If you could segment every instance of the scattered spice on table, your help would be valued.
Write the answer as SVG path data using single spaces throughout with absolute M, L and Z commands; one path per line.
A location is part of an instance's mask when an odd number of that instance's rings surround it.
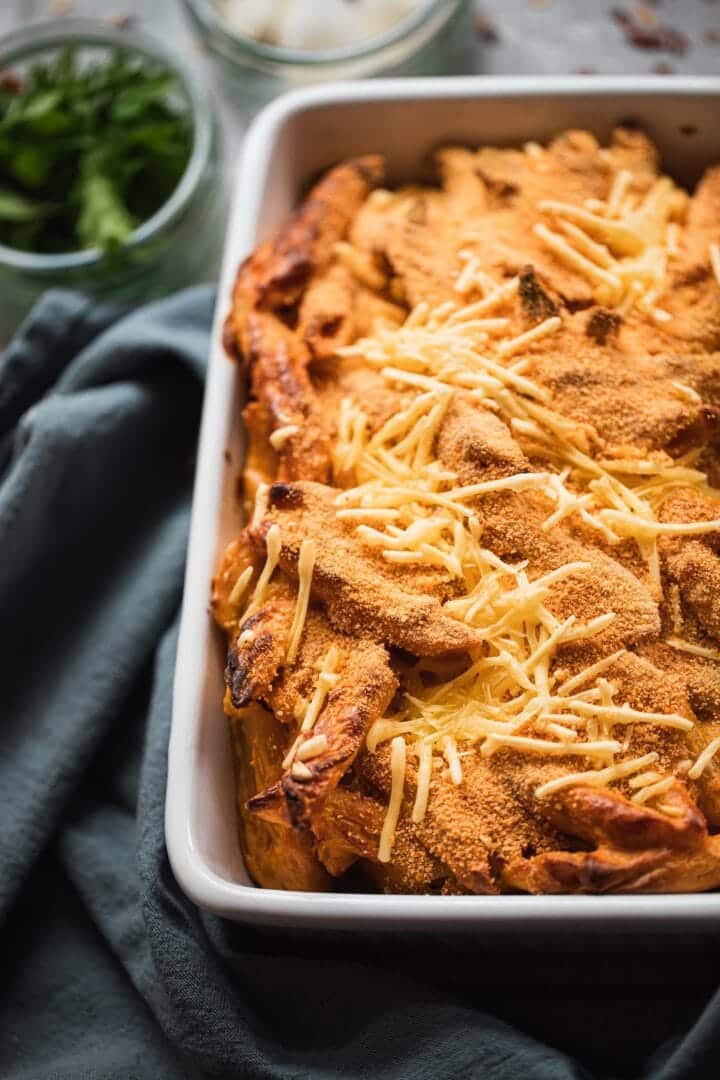
M 629 44 L 635 48 L 649 50 L 663 51 L 679 55 L 685 55 L 690 47 L 690 40 L 684 32 L 672 26 L 656 22 L 651 26 L 646 24 L 638 18 L 635 10 L 630 10 L 615 8 L 611 13 L 613 19 L 622 29 Z
M 494 45 L 499 43 L 501 39 L 496 23 L 488 15 L 483 12 L 477 12 L 475 16 L 474 27 L 476 36 L 484 45 Z

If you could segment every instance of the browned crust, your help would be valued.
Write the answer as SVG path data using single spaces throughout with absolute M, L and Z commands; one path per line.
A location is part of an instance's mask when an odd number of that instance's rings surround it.
M 246 353 L 251 374 L 251 391 L 269 412 L 271 430 L 291 426 L 294 430 L 278 452 L 278 477 L 289 480 L 305 476 L 326 482 L 330 472 L 330 437 L 307 370 L 308 357 L 304 348 L 288 328 L 275 318 L 262 312 L 251 311 L 246 318 Z
M 227 320 L 234 339 L 242 356 L 246 339 L 246 320 L 251 309 L 282 313 L 299 302 L 312 276 L 324 267 L 329 260 L 334 244 L 343 238 L 354 216 L 370 190 L 382 181 L 383 160 L 374 154 L 344 162 L 332 169 L 316 184 L 284 227 L 270 240 L 259 246 L 240 266 L 234 287 L 232 308 Z
M 249 810 L 273 821 L 286 822 L 295 827 L 310 827 L 322 815 L 326 801 L 351 766 L 364 743 L 370 726 L 385 712 L 397 687 L 397 680 L 390 667 L 387 650 L 371 641 L 345 640 L 339 637 L 338 642 L 345 647 L 345 655 L 338 673 L 338 682 L 329 692 L 326 703 L 312 731 L 298 737 L 299 747 L 311 737 L 324 736 L 327 744 L 324 750 L 302 764 L 309 774 L 298 779 L 291 766 L 284 769 L 276 781 L 248 801 Z M 287 690 L 281 679 L 268 695 L 268 702 L 278 710 L 278 704 L 288 708 Z M 301 655 L 297 667 L 309 666 L 307 657 Z M 293 728 L 289 745 L 295 742 L 296 734 Z M 313 618 L 322 623 L 320 614 Z
M 237 625 L 239 606 L 229 601 L 238 578 L 247 567 L 252 566 L 256 571 L 259 558 L 255 545 L 251 542 L 247 531 L 243 531 L 237 539 L 229 544 L 223 553 L 223 557 L 211 585 L 211 612 L 216 622 L 230 635 Z
M 720 885 L 720 840 L 708 836 L 705 819 L 682 784 L 678 783 L 663 796 L 664 803 L 682 811 L 679 817 L 670 817 L 643 806 L 634 805 L 617 792 L 577 786 L 553 800 L 546 812 L 552 824 L 567 834 L 576 836 L 593 845 L 592 851 L 551 851 L 529 859 L 516 860 L 504 869 L 506 884 L 533 893 L 680 892 L 714 888 Z
M 329 435 L 306 368 L 311 355 L 305 341 L 292 330 L 301 300 L 313 276 L 321 272 L 331 259 L 335 243 L 343 238 L 360 204 L 382 177 L 382 159 L 369 155 L 337 166 L 316 184 L 287 225 L 271 240 L 261 245 L 239 268 L 224 334 L 224 340 L 232 355 L 242 359 L 250 376 L 251 395 L 265 406 L 270 416 L 272 429 L 293 425 L 299 430 L 285 441 L 279 453 L 278 477 L 285 479 L 304 477 L 326 481 L 329 474 Z
M 229 645 L 225 678 L 232 705 L 238 709 L 253 701 L 267 699 L 285 656 L 289 634 L 295 607 L 294 593 L 284 582 L 271 587 L 267 600 L 262 608 L 242 621 L 238 628 L 237 638 Z M 247 634 L 250 639 L 243 643 L 242 636 Z
M 265 785 L 276 772 L 283 754 L 284 734 L 282 727 L 270 712 L 256 703 L 233 714 L 230 719 L 233 742 L 238 807 L 240 842 L 248 871 L 256 882 L 266 888 L 293 889 L 319 891 L 331 888 L 331 879 L 317 858 L 314 839 L 310 833 L 289 829 L 283 823 L 269 822 L 247 812 L 246 801 L 253 793 Z

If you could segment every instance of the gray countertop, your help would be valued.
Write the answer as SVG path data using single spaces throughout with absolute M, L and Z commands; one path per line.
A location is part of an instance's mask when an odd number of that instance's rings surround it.
M 605 0 L 477 0 L 472 72 L 490 74 L 559 74 L 580 71 L 603 73 L 637 73 L 720 74 L 720 0 L 656 0 L 644 3 Z M 28 22 L 61 12 L 104 17 L 132 17 L 138 25 L 199 60 L 199 53 L 178 0 L 80 0 L 74 3 L 43 0 L 2 0 L 0 7 L 0 34 Z M 639 27 L 660 32 L 670 48 L 642 48 L 630 43 L 616 13 L 627 13 Z M 669 28 L 687 37 L 685 52 L 679 36 L 661 32 Z
M 584 73 L 589 74 L 720 74 L 720 0 L 651 0 L 645 3 L 605 0 L 476 0 L 473 47 L 469 54 L 468 72 L 498 75 Z M 43 18 L 74 14 L 129 21 L 139 28 L 156 35 L 205 68 L 220 105 L 228 150 L 226 161 L 231 165 L 248 120 L 240 102 L 231 100 L 226 88 L 216 80 L 213 67 L 192 33 L 178 0 L 0 0 L 0 34 Z M 629 16 L 636 26 L 650 31 L 666 47 L 641 47 L 631 42 L 627 28 L 622 25 L 622 15 Z M 323 0 L 312 0 L 318 6 Z

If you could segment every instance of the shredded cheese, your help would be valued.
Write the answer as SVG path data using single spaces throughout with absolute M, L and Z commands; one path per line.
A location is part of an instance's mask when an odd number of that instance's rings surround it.
M 709 252 L 711 265 L 713 273 L 718 284 L 720 287 L 720 245 L 717 243 L 711 243 L 709 246 Z
M 392 740 L 391 747 L 391 794 L 379 841 L 378 858 L 381 863 L 386 863 L 390 861 L 397 825 L 399 819 L 404 789 L 406 762 L 406 744 L 404 738 L 397 737 Z
M 720 737 L 716 737 L 707 745 L 698 757 L 687 773 L 688 777 L 693 780 L 699 778 L 710 763 L 715 755 L 720 749 Z
M 577 690 L 589 681 L 598 677 L 616 662 L 625 653 L 625 649 L 620 649 L 582 670 L 576 675 L 568 679 L 559 686 L 557 690 L 558 697 L 566 696 Z
M 580 254 L 588 258 L 592 262 L 607 270 L 614 266 L 614 259 L 606 245 L 594 241 L 582 229 L 568 221 L 561 219 L 557 223 L 558 227 L 573 244 Z
M 513 356 L 516 352 L 523 350 L 532 343 L 554 332 L 561 327 L 562 319 L 558 316 L 552 316 L 529 330 L 508 341 L 501 343 L 498 348 L 498 354 L 503 357 Z
M 469 293 L 477 284 L 477 274 L 480 268 L 479 260 L 475 256 L 471 256 L 465 261 L 465 265 L 455 281 L 454 287 L 455 291 L 462 295 Z
M 676 637 L 671 637 L 666 640 L 666 644 L 677 650 L 708 659 L 720 662 L 720 650 L 689 642 L 683 639 Z
M 432 742 L 426 741 L 420 744 L 416 794 L 412 812 L 412 822 L 417 824 L 423 821 L 428 803 L 430 791 L 430 784 L 432 775 L 433 749 Z
M 280 450 L 283 445 L 291 438 L 298 434 L 301 429 L 295 424 L 287 424 L 276 429 L 269 435 L 269 441 L 272 447 L 276 450 Z
M 321 663 L 317 685 L 303 718 L 300 729 L 303 734 L 312 729 L 324 705 L 329 691 L 337 684 L 339 677 L 336 670 L 340 657 L 340 653 L 336 646 L 331 646 Z
M 569 242 L 561 235 L 552 231 L 545 224 L 538 223 L 533 228 L 534 233 L 557 258 L 571 269 L 575 270 L 595 285 L 601 284 L 606 286 L 609 291 L 608 298 L 619 299 L 622 291 L 622 282 L 617 276 L 600 266 L 571 246 Z
M 291 765 L 291 774 L 294 779 L 304 781 L 312 778 L 312 773 L 309 767 L 301 761 L 297 760 Z
M 639 758 L 619 763 L 600 770 L 576 773 L 558 777 L 539 786 L 535 793 L 538 798 L 543 798 L 567 787 L 584 784 L 592 786 L 602 787 L 613 781 L 624 778 L 658 760 L 659 755 L 654 751 Z
M 660 795 L 664 794 L 672 787 L 675 782 L 674 777 L 670 776 L 662 779 L 643 787 L 634 793 L 631 798 L 633 802 L 642 804 Z
M 499 746 L 521 749 L 527 752 L 550 756 L 564 756 L 569 754 L 588 757 L 610 757 L 620 750 L 620 745 L 617 741 L 608 740 L 582 743 L 562 741 L 553 741 L 512 735 L 494 734 L 488 737 L 483 744 L 481 752 L 484 756 L 488 756 Z
M 337 647 L 333 645 L 317 665 L 319 673 L 313 694 L 309 702 L 302 701 L 296 715 L 299 725 L 298 734 L 282 763 L 283 769 L 288 769 L 297 756 L 302 760 L 303 754 L 313 756 L 308 747 L 320 745 L 314 739 L 326 739 L 322 734 L 303 741 L 305 735 L 312 731 L 324 706 L 330 690 L 337 684 L 339 677 L 336 671 L 341 655 Z
M 266 538 L 266 561 L 257 582 L 248 606 L 242 619 L 245 620 L 259 609 L 264 601 L 268 585 L 279 560 L 281 545 L 281 533 L 278 525 L 274 524 L 269 528 Z
M 455 740 L 451 735 L 446 735 L 442 741 L 443 752 L 449 769 L 451 779 L 454 785 L 458 785 L 462 783 L 462 769 Z
M 547 249 L 561 262 L 584 278 L 592 286 L 597 302 L 614 306 L 623 317 L 636 308 L 658 323 L 670 322 L 672 315 L 654 302 L 665 292 L 667 259 L 679 252 L 679 227 L 675 217 L 684 209 L 681 194 L 668 177 L 659 177 L 642 198 L 632 193 L 633 173 L 622 168 L 615 176 L 606 200 L 588 200 L 584 208 L 551 199 L 538 202 L 538 211 L 551 217 L 558 231 L 553 231 L 540 221 L 534 226 L 535 233 Z
M 646 537 L 652 539 L 660 535 L 680 536 L 685 535 L 699 535 L 720 530 L 720 519 L 686 523 L 664 522 L 639 519 L 637 515 L 622 511 L 611 509 L 605 509 L 600 512 L 599 516 L 619 533 L 636 537 Z
M 228 597 L 228 601 L 231 606 L 237 605 L 242 598 L 253 575 L 253 566 L 248 566 L 239 575 Z
M 524 151 L 530 158 L 539 159 L 543 157 L 545 152 L 543 147 L 539 143 L 532 141 L 527 141 L 523 147 Z
M 308 739 L 300 744 L 295 755 L 297 761 L 303 762 L 309 760 L 318 756 L 326 751 L 328 747 L 327 737 L 323 734 L 317 734 Z
M 627 193 L 632 180 L 632 173 L 626 169 L 621 169 L 617 174 L 613 182 L 606 204 L 606 212 L 608 217 L 615 217 L 619 216 L 621 204 Z
M 311 585 L 316 553 L 316 545 L 314 540 L 307 538 L 301 543 L 298 561 L 298 591 L 294 616 L 289 635 L 285 662 L 289 665 L 294 663 L 297 655 L 309 605 Z
M 637 231 L 625 224 L 569 204 L 551 200 L 545 200 L 538 203 L 538 209 L 566 219 L 583 228 L 593 237 L 606 243 L 614 254 L 631 255 L 639 255 L 644 246 L 642 237 Z
M 696 390 L 688 385 L 678 381 L 672 381 L 672 385 L 682 400 L 694 405 L 702 403 L 702 397 Z
M 632 777 L 628 782 L 628 786 L 632 789 L 640 789 L 646 787 L 655 783 L 663 778 L 661 774 L 654 770 L 649 770 Z
M 665 803 L 658 803 L 656 809 L 669 817 L 681 817 L 684 815 L 684 811 L 682 807 Z
M 482 299 L 466 307 L 462 315 L 457 313 L 450 319 L 450 323 L 471 320 L 492 310 L 511 298 L 518 289 L 519 279 L 515 278 L 499 286 Z

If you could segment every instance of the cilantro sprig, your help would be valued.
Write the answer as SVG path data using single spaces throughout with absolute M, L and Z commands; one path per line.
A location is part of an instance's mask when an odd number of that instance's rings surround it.
M 150 217 L 170 196 L 187 166 L 192 144 L 192 124 L 174 75 L 161 65 L 128 50 L 115 50 L 103 60 L 83 61 L 72 46 L 23 74 L 7 73 L 0 80 L 0 244 L 44 254 L 98 248 L 108 255 L 121 249 L 137 226 Z

